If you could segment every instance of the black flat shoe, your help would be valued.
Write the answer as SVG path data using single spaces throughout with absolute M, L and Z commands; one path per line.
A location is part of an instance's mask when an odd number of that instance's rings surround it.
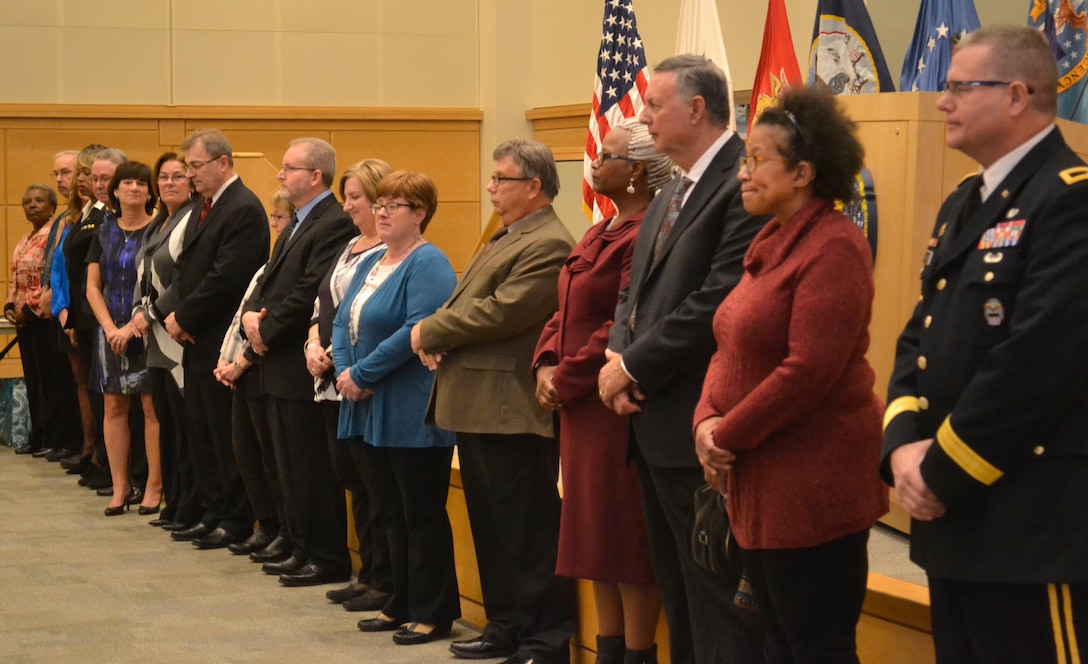
M 39 450 L 36 448 L 28 446 L 20 448 L 15 448 L 14 453 L 18 455 L 32 455 Z
M 43 458 L 54 451 L 52 448 L 44 448 L 44 447 L 36 450 L 31 453 L 32 458 Z
M 364 595 L 369 588 L 369 586 L 362 584 L 349 583 L 346 587 L 327 591 L 325 595 L 327 599 L 334 603 L 339 604 L 351 599 Z
M 129 511 L 131 506 L 129 503 L 125 503 L 119 506 L 113 507 L 106 506 L 104 514 L 108 517 L 120 515 L 124 512 Z
M 396 631 L 401 629 L 403 623 L 395 620 L 388 621 L 380 618 L 367 619 L 361 620 L 356 624 L 359 630 L 365 632 L 375 632 Z
M 392 641 L 399 645 L 416 645 L 429 643 L 438 639 L 449 638 L 451 629 L 451 622 L 436 624 L 430 632 L 413 631 L 420 623 L 414 622 L 393 634 Z

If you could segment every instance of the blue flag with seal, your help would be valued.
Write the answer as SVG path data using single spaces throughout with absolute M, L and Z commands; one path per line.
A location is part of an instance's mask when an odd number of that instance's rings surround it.
M 900 91 L 941 91 L 945 82 L 954 46 L 966 33 L 979 29 L 980 23 L 972 0 L 922 0 L 913 37 L 904 60 L 900 83 Z
M 1088 124 L 1088 99 L 1085 99 L 1088 82 L 1088 12 L 1085 6 L 1088 0 L 1032 0 L 1028 15 L 1028 25 L 1040 30 L 1047 38 L 1058 65 L 1059 84 L 1058 89 L 1058 117 Z
M 894 92 L 895 88 L 868 12 L 862 0 L 819 0 L 813 32 L 807 79 L 810 84 L 818 82 L 826 86 L 836 95 L 858 94 L 876 92 Z

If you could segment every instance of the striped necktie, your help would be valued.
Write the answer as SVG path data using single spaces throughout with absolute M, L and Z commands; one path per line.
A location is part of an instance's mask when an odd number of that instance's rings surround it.
M 665 217 L 659 229 L 656 239 L 654 249 L 654 261 L 658 258 L 671 231 L 677 220 L 682 208 L 684 196 L 687 189 L 693 182 L 685 176 L 677 187 L 667 207 Z

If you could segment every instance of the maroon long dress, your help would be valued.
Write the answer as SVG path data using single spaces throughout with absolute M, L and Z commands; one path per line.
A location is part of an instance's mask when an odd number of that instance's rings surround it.
M 557 575 L 615 583 L 650 584 L 654 582 L 637 472 L 626 460 L 629 436 L 627 419 L 608 410 L 598 398 L 597 384 L 619 291 L 628 284 L 633 249 L 642 217 L 640 212 L 609 230 L 605 221 L 589 229 L 566 262 L 559 277 L 559 310 L 545 327 L 535 353 L 534 366 L 541 362 L 558 363 L 553 382 L 563 405 L 559 411 L 563 496 L 557 566 Z

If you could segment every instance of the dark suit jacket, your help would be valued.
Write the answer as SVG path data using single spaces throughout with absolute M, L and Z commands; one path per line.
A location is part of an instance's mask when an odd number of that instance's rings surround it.
M 630 421 L 642 456 L 650 464 L 661 467 L 698 467 L 690 426 L 711 355 L 716 348 L 711 323 L 715 310 L 741 278 L 745 251 L 767 218 L 751 216 L 743 209 L 736 170 L 744 145 L 735 134 L 726 142 L 692 190 L 656 261 L 653 257 L 654 244 L 670 200 L 681 179 L 677 177 L 658 193 L 644 217 L 633 254 L 630 285 L 622 292 L 609 339 L 609 348 L 622 354 L 627 368 L 647 398 Z M 637 314 L 633 329 L 629 324 L 633 308 Z
M 83 331 L 93 330 L 99 325 L 86 297 L 87 270 L 86 257 L 100 226 L 105 220 L 107 209 L 103 204 L 96 202 L 89 212 L 87 217 L 71 228 L 64 246 L 66 267 L 69 285 L 69 315 L 66 327 Z
M 267 266 L 244 310 L 248 312 L 266 308 L 268 313 L 260 325 L 261 338 L 268 347 L 267 353 L 259 359 L 262 394 L 284 399 L 314 401 L 313 379 L 306 369 L 303 350 L 319 285 L 349 238 L 357 234 L 357 230 L 334 196 L 329 195 L 316 205 L 292 237 L 287 229 L 280 235 Z
M 448 302 L 434 314 L 421 322 L 421 338 L 424 351 L 448 353 L 438 368 L 428 410 L 427 422 L 455 432 L 498 434 L 533 434 L 546 437 L 555 437 L 552 415 L 535 400 L 535 382 L 531 368 L 534 349 L 546 322 L 557 309 L 557 281 L 560 269 L 573 247 L 573 239 L 549 205 L 516 230 L 502 237 L 486 254 L 479 255 L 468 265 Z
M 266 256 L 270 235 L 263 207 L 257 197 L 238 179 L 228 186 L 212 207 L 202 225 L 198 221 L 203 199 L 197 202 L 186 228 L 182 249 L 174 265 L 173 287 L 156 300 L 155 307 L 164 319 L 173 311 L 178 325 L 196 339 L 194 344 L 186 345 L 183 363 L 189 369 L 210 372 L 215 368 L 223 338 L 252 275 L 263 263 Z
M 889 483 L 888 455 L 902 444 L 935 438 L 921 465 L 923 479 L 948 510 L 941 519 L 912 523 L 911 558 L 935 578 L 997 583 L 1088 583 L 1088 530 L 1081 526 L 1088 511 L 1088 317 L 1088 167 L 1065 144 L 1057 128 L 1027 154 L 971 217 L 960 222 L 960 211 L 974 177 L 949 196 L 939 212 L 921 279 L 922 298 L 899 340 L 886 408 L 882 472 Z

